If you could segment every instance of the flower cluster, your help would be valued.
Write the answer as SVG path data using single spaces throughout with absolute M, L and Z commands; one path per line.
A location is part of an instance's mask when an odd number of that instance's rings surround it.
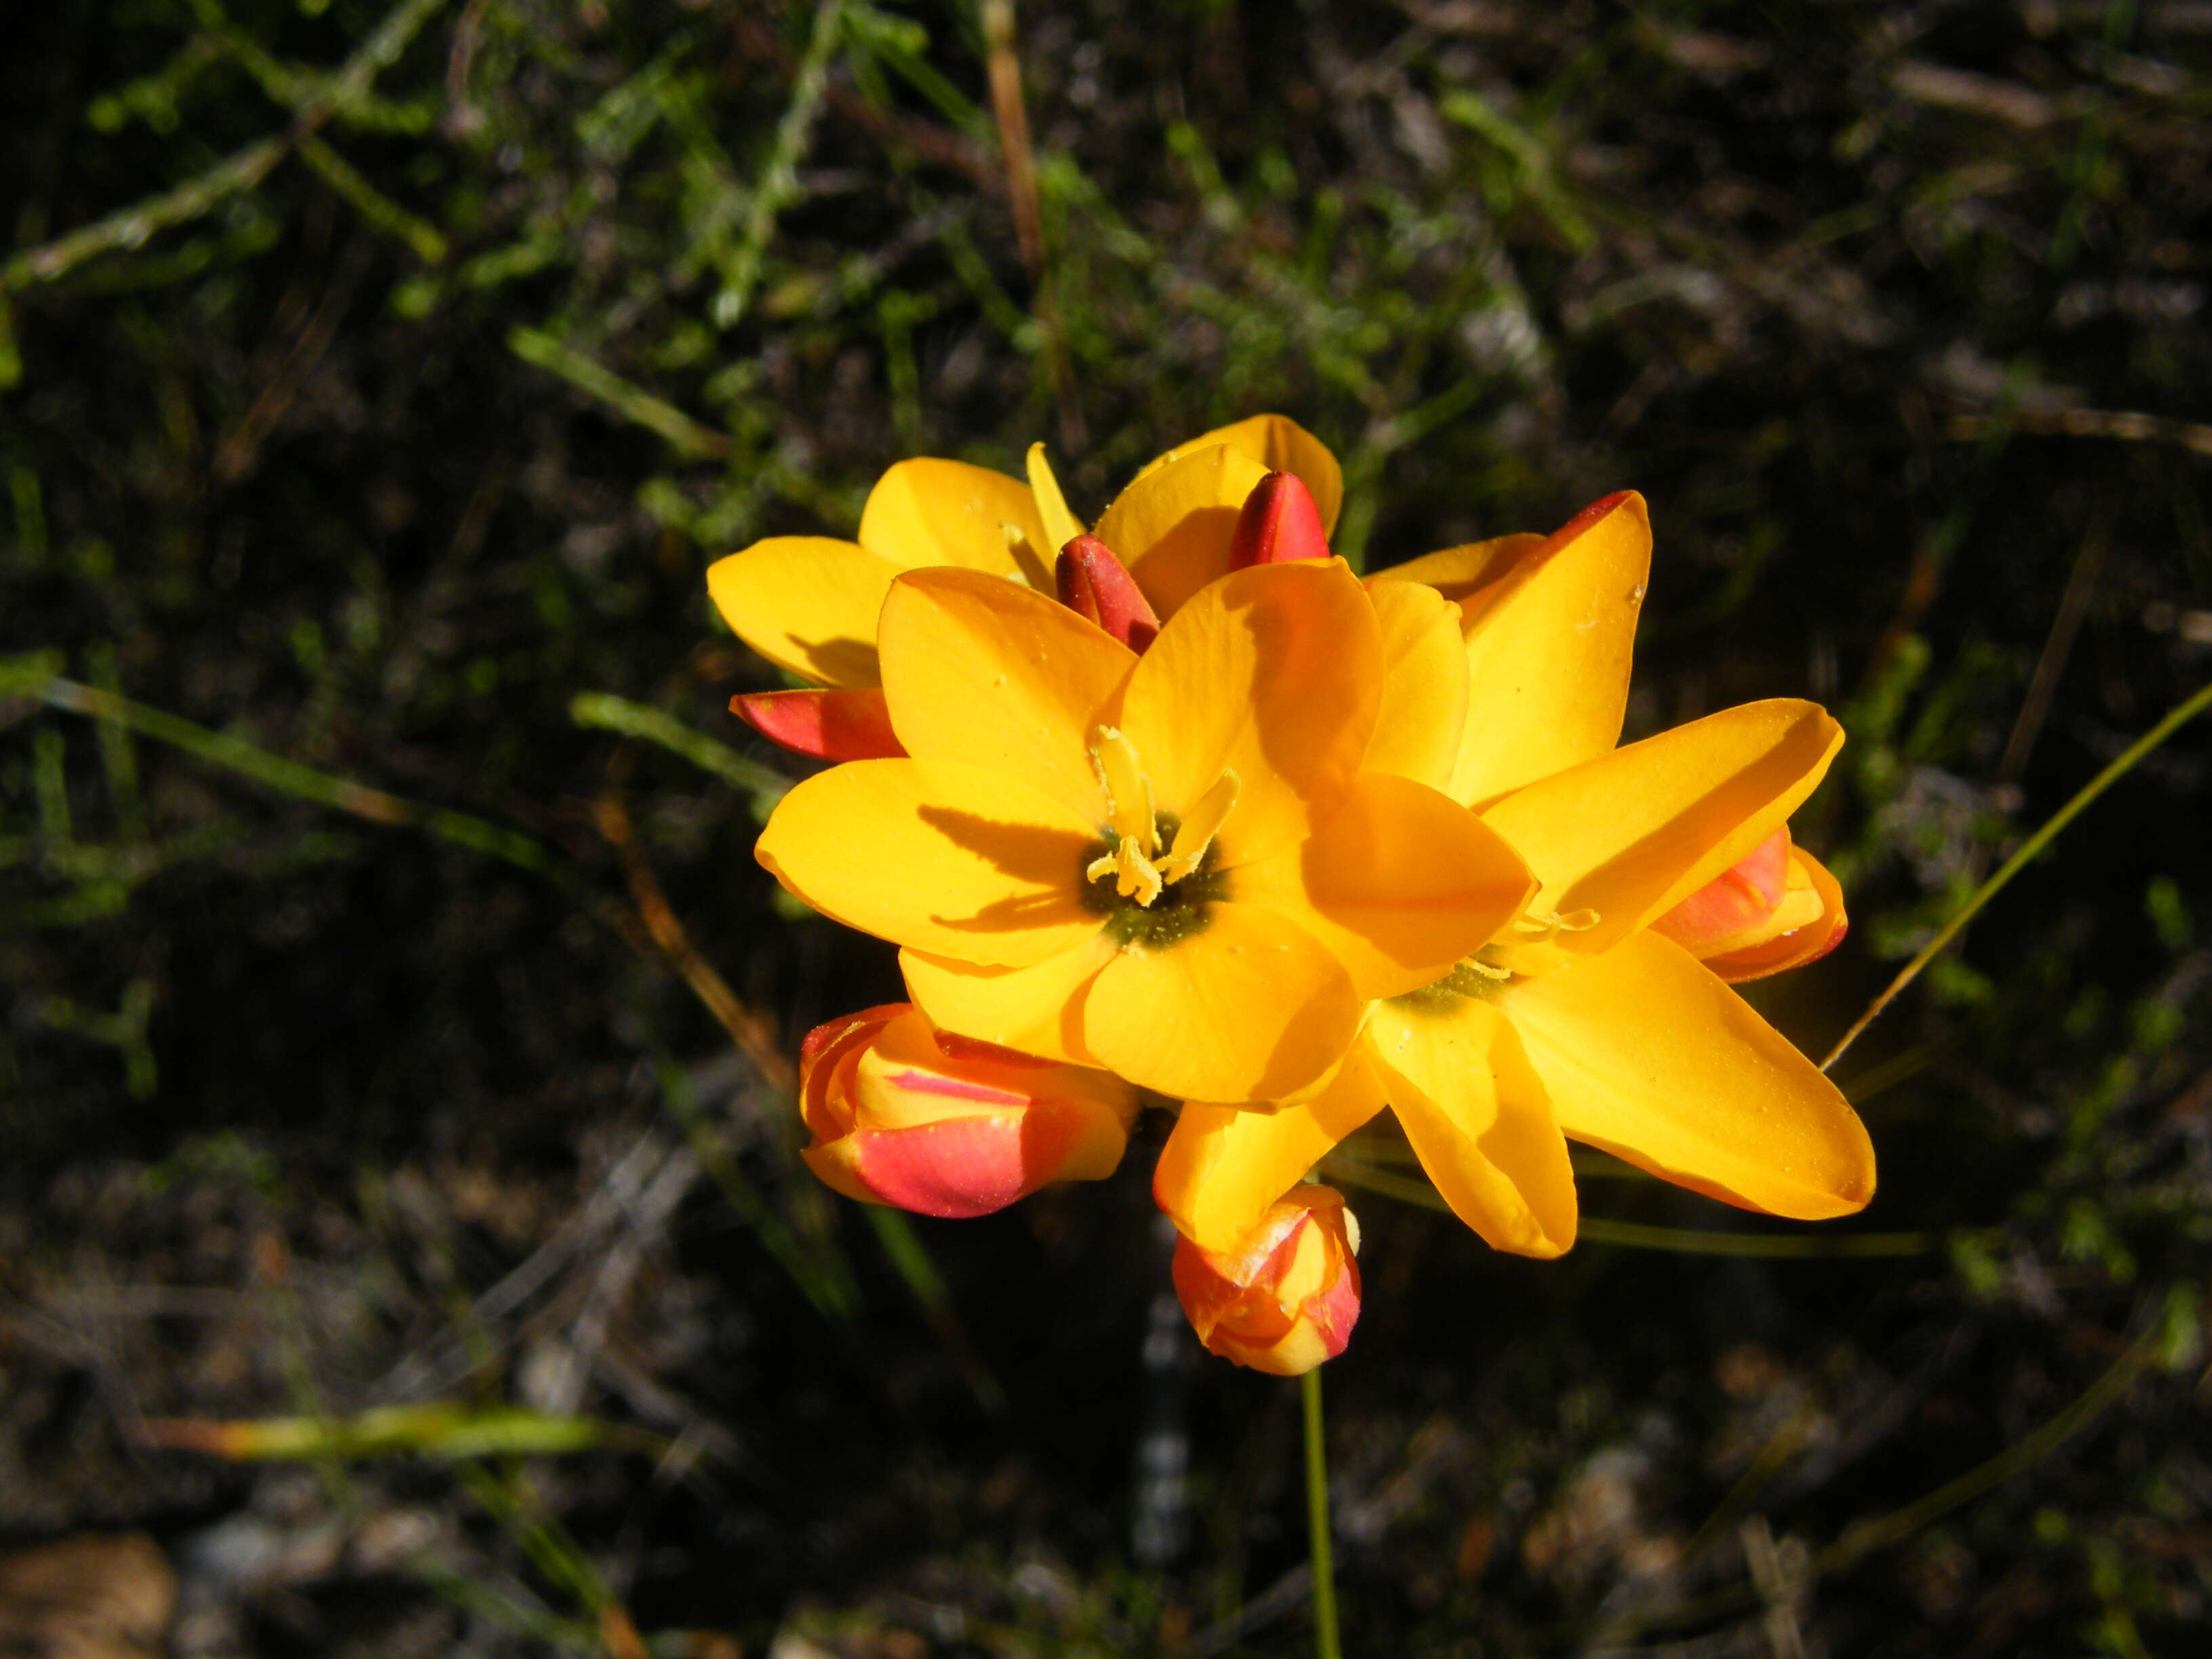
M 1204 435 L 1149 463 L 1086 532 L 1035 446 L 1025 481 L 943 459 L 897 464 L 869 495 L 856 541 L 775 538 L 717 562 L 708 588 L 734 632 L 809 688 L 736 698 L 733 709 L 778 744 L 835 764 L 795 786 L 761 835 L 757 856 L 788 890 L 821 913 L 896 944 L 911 1001 L 835 1020 L 806 1039 L 802 1094 L 811 1167 L 840 1193 L 938 1216 L 981 1215 L 1054 1182 L 1110 1174 L 1143 1106 L 1173 1112 L 1153 1191 L 1181 1234 L 1173 1279 L 1201 1340 L 1240 1364 L 1294 1375 L 1341 1351 L 1358 1310 L 1358 1225 L 1314 1168 L 1385 1109 L 1450 1209 L 1497 1249 L 1556 1257 L 1577 1234 L 1570 1139 L 1735 1206 L 1808 1220 L 1856 1212 L 1873 1192 L 1872 1148 L 1840 1092 L 1729 987 L 1817 958 L 1846 926 L 1838 886 L 1787 829 L 1843 742 L 1820 708 L 1790 699 L 1747 704 L 1618 747 L 1651 537 L 1640 496 L 1608 495 L 1548 536 L 1516 535 L 1429 555 L 1363 581 L 1328 550 L 1342 486 L 1328 450 L 1286 418 L 1265 415 Z

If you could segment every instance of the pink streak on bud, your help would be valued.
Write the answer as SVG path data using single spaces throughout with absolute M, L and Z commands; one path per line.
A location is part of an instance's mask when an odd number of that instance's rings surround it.
M 1061 550 L 1055 565 L 1056 589 L 1060 601 L 1140 654 L 1158 634 L 1160 621 L 1131 574 L 1108 546 L 1096 536 L 1086 533 L 1072 538 Z
M 1011 1090 L 998 1088 L 976 1081 L 910 1069 L 883 1073 L 883 1081 L 887 1085 L 914 1092 L 1020 1109 L 1031 1103 L 1030 1097 Z
M 892 728 L 882 690 L 871 688 L 743 694 L 731 699 L 731 710 L 773 742 L 798 754 L 830 761 L 903 757 L 907 753 Z
M 1260 564 L 1328 558 L 1331 555 L 1321 515 L 1307 485 L 1294 474 L 1277 471 L 1266 476 L 1246 499 L 1233 533 L 1229 570 Z

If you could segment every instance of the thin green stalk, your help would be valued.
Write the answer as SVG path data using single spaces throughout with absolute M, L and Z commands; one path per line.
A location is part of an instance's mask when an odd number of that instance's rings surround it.
M 2212 705 L 2212 683 L 2208 683 L 2111 763 L 2033 834 L 1978 890 L 1869 1005 L 1820 1062 L 1820 1070 L 1827 1071 L 1893 1000 L 1941 953 L 1966 926 L 2022 869 L 2033 860 L 2077 815 L 2192 718 Z
M 1317 1366 L 1301 1376 L 1300 1383 L 1304 1409 L 1305 1471 L 1316 1645 L 1318 1659 L 1342 1659 L 1333 1567 L 1321 1370 Z
M 1939 1247 L 1935 1235 L 1922 1232 L 1824 1235 L 1768 1232 L 1734 1232 L 1667 1228 L 1583 1215 L 1577 1223 L 1580 1242 L 1695 1255 L 1767 1258 L 1898 1257 L 1930 1254 Z M 1324 1160 L 1323 1170 L 1332 1180 L 1449 1214 L 1449 1205 L 1426 1182 L 1365 1166 L 1340 1155 Z
M 511 353 L 524 361 L 557 375 L 638 425 L 655 432 L 687 459 L 728 458 L 734 449 L 729 437 L 700 423 L 676 406 L 645 391 L 587 356 L 542 331 L 519 325 L 510 330 L 506 342 Z
M 112 724 L 241 775 L 270 788 L 378 823 L 420 829 L 443 839 L 494 856 L 532 872 L 557 876 L 557 860 L 550 850 L 528 836 L 450 809 L 428 806 L 322 773 L 229 736 L 113 693 L 56 677 L 22 684 L 21 691 L 52 707 Z M 0 696 L 12 688 L 0 683 Z
M 578 725 L 651 742 L 676 754 L 746 793 L 753 814 L 762 823 L 791 786 L 792 780 L 656 708 L 607 693 L 581 693 L 571 699 L 570 717 Z

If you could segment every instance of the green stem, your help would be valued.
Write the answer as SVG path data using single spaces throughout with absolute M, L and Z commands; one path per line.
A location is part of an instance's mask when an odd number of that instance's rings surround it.
M 2209 684 L 2174 709 L 2107 766 L 2070 799 L 1990 876 L 1881 993 L 1820 1062 L 1820 1070 L 1827 1071 L 1881 1013 L 1951 941 L 1975 915 L 2094 799 L 2196 715 L 2212 705 L 2212 684 Z
M 1300 1379 L 1304 1411 L 1305 1465 L 1316 1645 L 1318 1659 L 1341 1659 L 1332 1555 L 1321 1375 L 1319 1367 L 1306 1371 Z

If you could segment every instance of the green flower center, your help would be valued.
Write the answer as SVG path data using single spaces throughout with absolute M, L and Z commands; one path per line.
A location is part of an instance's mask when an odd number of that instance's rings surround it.
M 1149 904 L 1120 892 L 1110 858 L 1121 838 L 1110 826 L 1101 831 L 1104 859 L 1084 858 L 1078 891 L 1086 909 L 1103 919 L 1107 931 L 1118 944 L 1164 951 L 1203 930 L 1212 903 L 1228 897 L 1229 873 L 1218 868 L 1218 846 L 1210 843 L 1197 865 L 1179 878 L 1166 884 Z M 1181 823 L 1174 814 L 1158 813 L 1154 819 L 1159 844 L 1171 845 Z M 1102 860 L 1110 867 L 1097 869 Z
M 1450 972 L 1435 982 L 1389 1000 L 1395 1004 L 1425 1012 L 1441 1013 L 1462 1000 L 1492 1000 L 1515 975 L 1486 960 L 1486 950 L 1456 963 Z

